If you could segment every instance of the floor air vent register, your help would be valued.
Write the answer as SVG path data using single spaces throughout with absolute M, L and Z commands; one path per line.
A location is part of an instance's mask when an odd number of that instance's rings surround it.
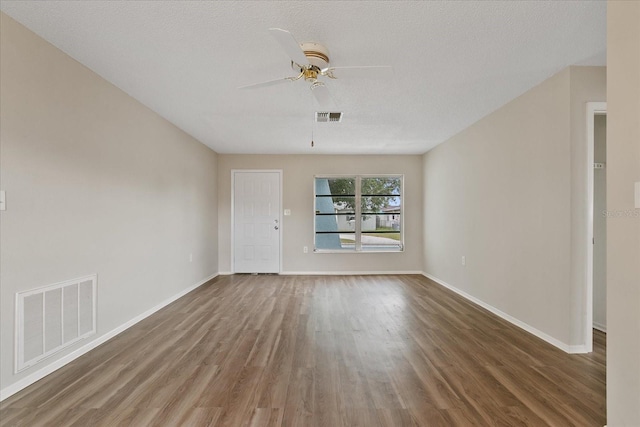
M 96 333 L 96 300 L 97 274 L 27 291 L 16 293 L 16 358 L 15 371 L 19 372 L 60 351 L 83 339 Z

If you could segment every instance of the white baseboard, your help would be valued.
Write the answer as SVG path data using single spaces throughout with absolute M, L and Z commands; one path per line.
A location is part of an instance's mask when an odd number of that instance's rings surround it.
M 521 321 L 510 315 L 455 287 L 427 273 L 423 272 L 424 276 L 470 301 L 480 306 L 501 318 L 530 333 L 567 353 L 573 354 L 580 353 L 587 353 L 589 349 L 584 345 L 569 345 L 537 329 L 526 323 Z
M 284 271 L 279 274 L 282 275 L 407 275 L 414 274 L 420 275 L 424 274 L 420 271 L 372 271 L 369 270 L 365 271 Z
M 72 352 L 48 365 L 41 368 L 37 371 L 6 387 L 0 391 L 0 401 L 2 401 L 60 368 L 69 363 L 117 335 L 183 296 L 201 286 L 219 274 L 213 274 L 190 287 L 169 298 L 118 327 L 98 337 Z
M 277 274 L 284 275 L 302 275 L 300 276 L 308 275 L 392 275 L 394 274 L 403 275 L 414 274 L 421 275 L 424 273 L 421 271 L 283 271 Z M 230 272 L 220 272 L 219 275 L 232 275 L 236 273 Z
M 601 324 L 597 322 L 593 322 L 593 328 L 602 332 L 605 333 L 607 332 L 607 328 L 606 325 Z

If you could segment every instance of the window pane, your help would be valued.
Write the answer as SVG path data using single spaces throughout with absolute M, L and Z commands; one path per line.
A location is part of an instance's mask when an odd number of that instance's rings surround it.
M 315 239 L 315 248 L 322 250 L 355 250 L 355 233 L 316 233 Z
M 378 250 L 380 251 L 401 250 L 402 248 L 401 241 L 393 239 L 386 237 L 388 235 L 382 235 L 378 237 L 374 236 L 368 236 L 362 235 L 362 242 L 361 246 L 363 251 L 374 251 Z
M 326 195 L 343 196 L 348 195 L 355 196 L 355 177 L 340 177 L 338 178 L 316 178 L 316 195 Z
M 316 190 L 315 211 L 315 248 L 326 250 L 355 250 L 355 177 L 349 177 L 339 178 L 316 178 L 315 183 Z
M 361 179 L 361 195 L 400 195 L 401 187 L 401 177 L 368 177 Z
M 361 209 L 362 213 L 372 213 L 379 214 L 395 212 L 400 213 L 401 205 L 401 198 L 398 196 L 362 196 L 361 201 Z
M 316 214 L 316 232 L 355 232 L 355 214 L 344 214 L 338 215 L 334 214 L 330 215 L 324 215 Z
M 355 197 L 344 197 L 322 196 L 316 196 L 316 214 L 334 214 L 345 215 L 349 214 L 353 215 L 355 212 Z
M 398 210 L 397 212 L 374 214 L 366 214 L 362 215 L 362 220 L 361 229 L 362 233 L 376 232 L 381 234 L 386 233 L 399 232 L 401 228 L 401 215 Z
M 361 195 L 362 193 L 361 208 L 363 213 L 385 213 L 391 211 L 395 211 L 399 212 L 400 208 L 401 181 L 401 177 L 370 177 L 361 179 Z

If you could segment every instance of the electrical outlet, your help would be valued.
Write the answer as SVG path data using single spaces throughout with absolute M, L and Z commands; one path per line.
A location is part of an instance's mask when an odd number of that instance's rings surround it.
M 309 247 L 305 246 L 303 248 L 303 253 L 308 253 L 308 248 Z
M 461 265 L 464 266 L 466 265 L 466 258 L 467 257 L 463 256 L 461 258 Z

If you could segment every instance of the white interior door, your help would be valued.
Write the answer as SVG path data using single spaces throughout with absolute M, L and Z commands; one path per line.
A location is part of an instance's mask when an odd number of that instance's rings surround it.
M 233 171 L 233 244 L 234 252 L 233 264 L 235 273 L 280 273 L 280 205 L 281 171 Z

